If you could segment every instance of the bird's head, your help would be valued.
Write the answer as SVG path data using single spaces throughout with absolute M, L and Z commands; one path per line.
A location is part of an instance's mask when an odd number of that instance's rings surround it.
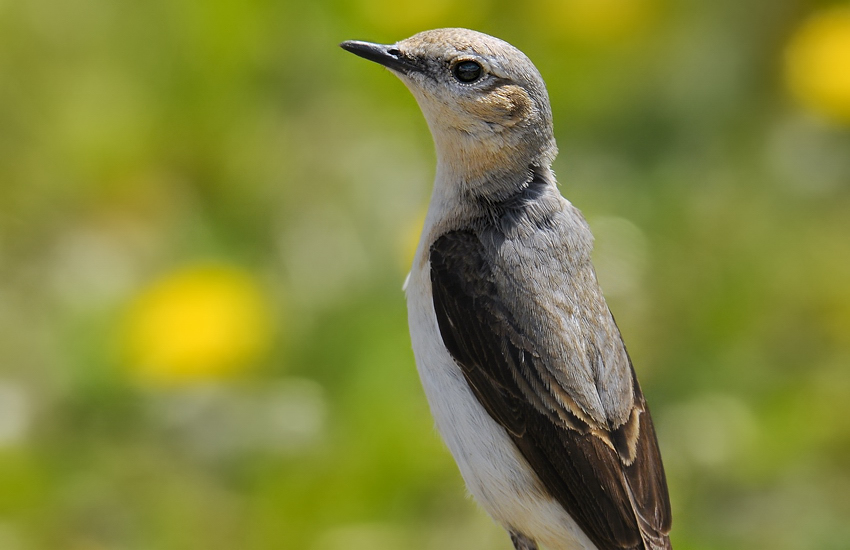
M 435 141 L 439 162 L 450 165 L 453 171 L 460 176 L 485 173 L 494 167 L 508 171 L 526 172 L 532 163 L 548 166 L 556 154 L 548 95 L 542 78 L 532 62 L 520 51 L 506 42 L 482 33 L 465 29 L 450 28 L 425 31 L 391 45 L 386 45 L 357 41 L 348 41 L 341 44 L 344 49 L 387 67 L 403 81 L 414 95 L 427 120 Z

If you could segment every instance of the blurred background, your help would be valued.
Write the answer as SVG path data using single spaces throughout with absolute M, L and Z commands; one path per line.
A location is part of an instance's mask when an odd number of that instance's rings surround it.
M 596 266 L 653 410 L 670 484 L 676 549 L 850 549 L 850 3 L 804 0 L 562 0 L 429 2 L 246 0 L 30 0 L 0 2 L 0 550 L 267 550 L 509 550 L 508 537 L 465 497 L 462 480 L 434 430 L 413 363 L 402 286 L 430 192 L 435 160 L 427 128 L 409 92 L 389 72 L 337 48 L 347 38 L 390 43 L 431 27 L 467 26 L 507 39 L 532 57 L 549 85 L 561 153 L 555 166 L 564 194 L 585 213 L 597 237 Z

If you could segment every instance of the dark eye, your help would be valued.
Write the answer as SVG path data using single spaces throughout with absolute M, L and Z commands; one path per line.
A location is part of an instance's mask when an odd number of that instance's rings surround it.
M 482 74 L 483 70 L 480 64 L 474 61 L 464 61 L 455 65 L 453 69 L 453 74 L 458 81 L 465 83 L 470 83 L 478 79 Z

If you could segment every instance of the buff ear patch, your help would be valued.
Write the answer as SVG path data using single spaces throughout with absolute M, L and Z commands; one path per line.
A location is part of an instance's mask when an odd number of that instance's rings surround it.
M 489 122 L 506 127 L 511 127 L 525 118 L 532 108 L 533 103 L 528 93 L 521 87 L 517 85 L 508 85 L 499 87 L 491 92 L 480 97 L 476 102 L 472 110 L 474 114 Z

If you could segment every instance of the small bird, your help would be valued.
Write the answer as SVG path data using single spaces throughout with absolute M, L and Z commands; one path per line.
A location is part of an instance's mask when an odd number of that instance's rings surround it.
M 547 91 L 539 71 L 522 52 L 502 40 L 468 29 L 451 28 L 426 31 L 391 45 L 346 40 L 341 48 L 389 68 L 413 93 L 430 127 L 437 155 L 436 178 L 423 231 L 405 287 L 412 344 L 419 374 L 438 428 L 457 463 L 470 493 L 509 534 L 516 550 L 561 550 L 670 549 L 671 514 L 667 486 L 652 420 L 618 328 L 599 287 L 591 259 L 593 236 L 581 213 L 560 194 L 551 166 L 557 152 Z

